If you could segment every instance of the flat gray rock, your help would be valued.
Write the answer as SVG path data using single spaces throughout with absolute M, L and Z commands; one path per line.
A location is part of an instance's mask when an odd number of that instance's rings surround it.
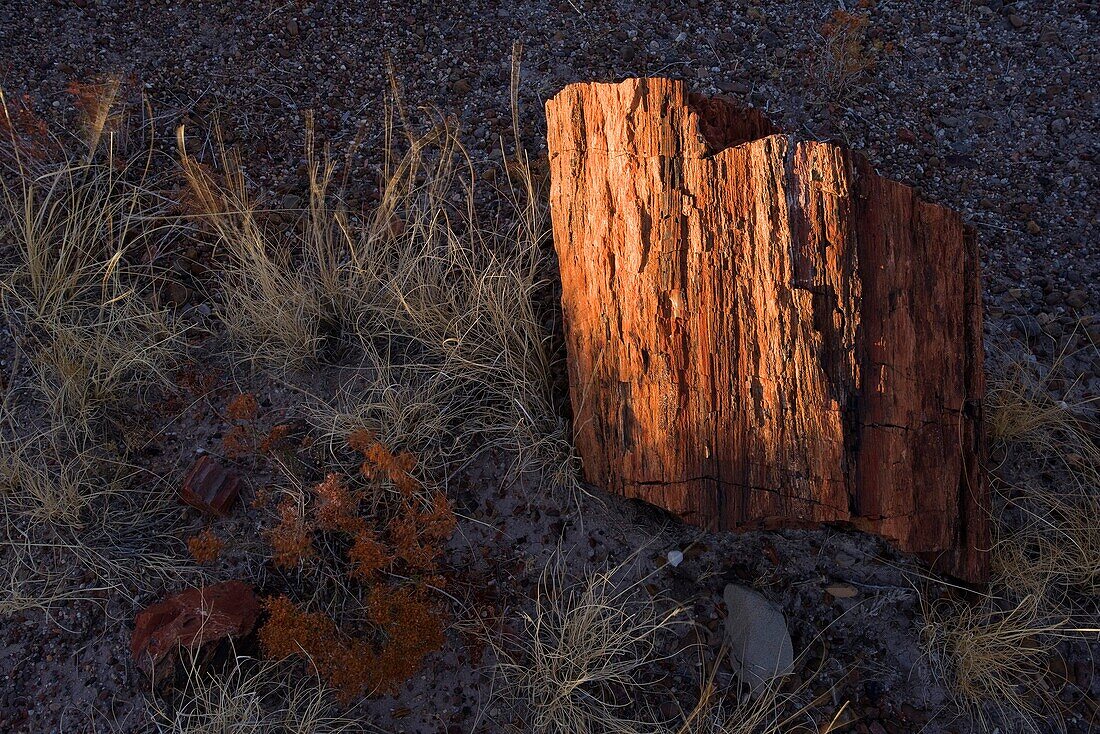
M 726 620 L 726 637 L 730 650 L 733 666 L 740 679 L 749 686 L 753 697 L 759 696 L 773 679 L 788 674 L 793 666 L 793 647 L 783 613 L 762 595 L 747 587 L 730 584 L 724 588 L 724 599 L 728 612 Z

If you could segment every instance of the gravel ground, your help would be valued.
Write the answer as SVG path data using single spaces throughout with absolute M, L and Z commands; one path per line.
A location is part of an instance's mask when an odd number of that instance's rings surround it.
M 364 130 L 377 140 L 388 56 L 410 106 L 432 105 L 459 116 L 474 155 L 492 156 L 510 127 L 508 90 L 513 41 L 524 45 L 521 103 L 526 145 L 534 152 L 544 148 L 542 102 L 570 81 L 661 75 L 685 78 L 701 93 L 730 95 L 763 108 L 780 127 L 818 138 L 842 139 L 865 152 L 882 174 L 916 186 L 930 199 L 961 210 L 979 230 L 985 255 L 989 310 L 996 327 L 1014 328 L 1024 336 L 1059 335 L 1095 313 L 1100 247 L 1091 231 L 1097 216 L 1098 95 L 1095 2 L 963 2 L 955 3 L 859 2 L 854 11 L 868 19 L 855 65 L 872 64 L 854 79 L 835 82 L 827 37 L 831 4 L 810 2 L 545 2 L 444 4 L 427 2 L 337 3 L 87 2 L 8 2 L 0 11 L 0 81 L 9 95 L 28 91 L 41 106 L 68 106 L 66 84 L 109 72 L 129 75 L 143 86 L 168 134 L 183 120 L 205 132 L 216 113 L 232 139 L 250 152 L 251 174 L 274 194 L 296 187 L 302 148 L 302 112 L 314 109 L 320 134 L 338 146 Z
M 511 126 L 508 92 L 513 42 L 524 44 L 520 101 L 524 142 L 534 154 L 544 150 L 542 102 L 570 81 L 661 75 L 687 79 L 699 93 L 730 95 L 764 109 L 778 126 L 816 138 L 841 139 L 864 151 L 882 174 L 918 187 L 926 198 L 960 210 L 977 229 L 983 253 L 990 355 L 1032 353 L 1045 360 L 1069 346 L 1068 373 L 1085 375 L 1078 388 L 1082 399 L 1100 394 L 1099 241 L 1096 237 L 1098 202 L 1100 10 L 1095 2 L 970 0 L 951 3 L 848 2 L 868 24 L 837 57 L 827 22 L 836 5 L 818 2 L 639 1 L 495 2 L 165 2 L 10 0 L 0 5 L 0 84 L 9 98 L 26 93 L 48 119 L 69 109 L 68 83 L 121 72 L 145 90 L 168 141 L 182 121 L 197 146 L 207 139 L 215 119 L 245 152 L 250 175 L 275 202 L 302 190 L 302 112 L 315 110 L 318 135 L 338 147 L 364 132 L 369 143 L 379 141 L 388 56 L 409 106 L 432 105 L 459 118 L 477 166 L 489 166 Z M 973 723 L 950 712 L 921 659 L 913 625 L 918 606 L 901 573 L 908 565 L 875 540 L 831 530 L 705 537 L 616 499 L 588 508 L 583 528 L 551 499 L 507 490 L 501 472 L 489 465 L 478 481 L 491 489 L 464 499 L 473 517 L 454 544 L 457 559 L 471 558 L 471 583 L 509 585 L 516 604 L 531 590 L 543 558 L 558 543 L 577 548 L 576 563 L 619 559 L 648 539 L 654 548 L 642 565 L 654 569 L 668 549 L 699 543 L 682 567 L 662 570 L 656 581 L 692 603 L 699 622 L 714 633 L 722 582 L 736 580 L 766 589 L 788 612 L 797 649 L 808 647 L 826 625 L 829 651 L 821 684 L 847 677 L 836 695 L 853 701 L 860 734 L 970 731 Z M 0 730 L 18 732 L 104 730 L 109 719 L 126 731 L 140 731 L 142 683 L 124 654 L 131 609 L 73 609 L 47 620 L 31 614 L 5 622 L 0 639 Z M 499 731 L 510 725 L 507 714 L 484 705 L 485 673 L 457 647 L 438 658 L 398 696 L 372 702 L 363 711 L 391 731 Z M 1068 695 L 1069 731 L 1089 731 L 1100 683 L 1087 661 L 1078 659 L 1068 671 L 1085 700 Z M 698 671 L 676 670 L 669 685 L 684 694 L 698 685 Z M 855 600 L 827 597 L 823 586 L 838 581 L 860 589 Z M 360 195 L 370 197 L 374 155 L 363 157 Z M 848 64 L 851 78 L 836 80 L 837 61 Z

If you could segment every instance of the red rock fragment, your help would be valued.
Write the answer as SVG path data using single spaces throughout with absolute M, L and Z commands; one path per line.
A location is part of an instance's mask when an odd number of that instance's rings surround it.
M 233 472 L 225 468 L 209 455 L 203 455 L 196 460 L 184 481 L 180 493 L 181 501 L 209 514 L 226 515 L 236 500 L 240 487 L 240 478 Z
M 225 638 L 244 636 L 253 630 L 261 608 L 251 586 L 241 581 L 233 580 L 209 586 L 189 589 L 148 607 L 137 615 L 131 642 L 131 654 L 136 664 L 156 682 L 160 682 L 172 673 L 178 660 L 178 652 L 182 647 L 197 651 L 208 650 Z

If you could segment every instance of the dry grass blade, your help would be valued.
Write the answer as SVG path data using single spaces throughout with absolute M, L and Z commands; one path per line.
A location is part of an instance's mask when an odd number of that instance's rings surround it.
M 979 604 L 938 603 L 925 611 L 923 634 L 934 664 L 958 702 L 970 711 L 984 726 L 1023 723 L 1034 731 L 1041 731 L 1046 722 L 1059 716 L 1055 691 L 1050 691 L 1043 680 L 1045 666 L 1062 640 L 1100 633 L 1100 627 L 1073 624 L 1052 614 L 1042 594 L 1032 594 L 1005 608 L 989 599 Z
M 662 727 L 648 707 L 649 666 L 661 659 L 660 638 L 678 623 L 683 610 L 653 598 L 640 589 L 640 581 L 626 583 L 624 576 L 631 562 L 587 574 L 580 582 L 568 584 L 564 560 L 557 554 L 545 567 L 532 613 L 523 615 L 523 631 L 498 651 L 500 673 L 506 690 L 503 694 L 528 713 L 533 731 L 557 734 L 660 732 Z
M 232 659 L 223 673 L 217 674 L 204 670 L 192 660 L 186 668 L 186 679 L 181 691 L 170 705 L 153 697 L 147 703 L 157 730 L 163 734 L 336 734 L 368 731 L 363 724 L 338 714 L 335 699 L 319 680 L 307 677 L 296 681 L 276 664 L 264 663 L 238 656 Z

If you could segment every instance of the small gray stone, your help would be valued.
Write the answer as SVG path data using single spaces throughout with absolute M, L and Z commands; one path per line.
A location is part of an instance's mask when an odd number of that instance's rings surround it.
M 1082 309 L 1086 307 L 1088 303 L 1088 294 L 1086 290 L 1082 289 L 1074 289 L 1067 294 L 1065 300 L 1066 304 L 1072 308 L 1077 309 Z
M 725 587 L 723 596 L 727 610 L 725 630 L 734 669 L 742 681 L 748 685 L 754 698 L 766 691 L 773 680 L 789 673 L 793 666 L 793 646 L 783 613 L 762 595 L 747 587 L 730 584 Z
M 835 554 L 834 559 L 838 566 L 845 568 L 849 568 L 855 564 L 855 557 L 841 551 Z
M 1035 317 L 1028 315 L 1019 316 L 1014 319 L 1015 326 L 1028 338 L 1034 338 L 1039 337 L 1042 333 L 1042 328 L 1038 321 Z

